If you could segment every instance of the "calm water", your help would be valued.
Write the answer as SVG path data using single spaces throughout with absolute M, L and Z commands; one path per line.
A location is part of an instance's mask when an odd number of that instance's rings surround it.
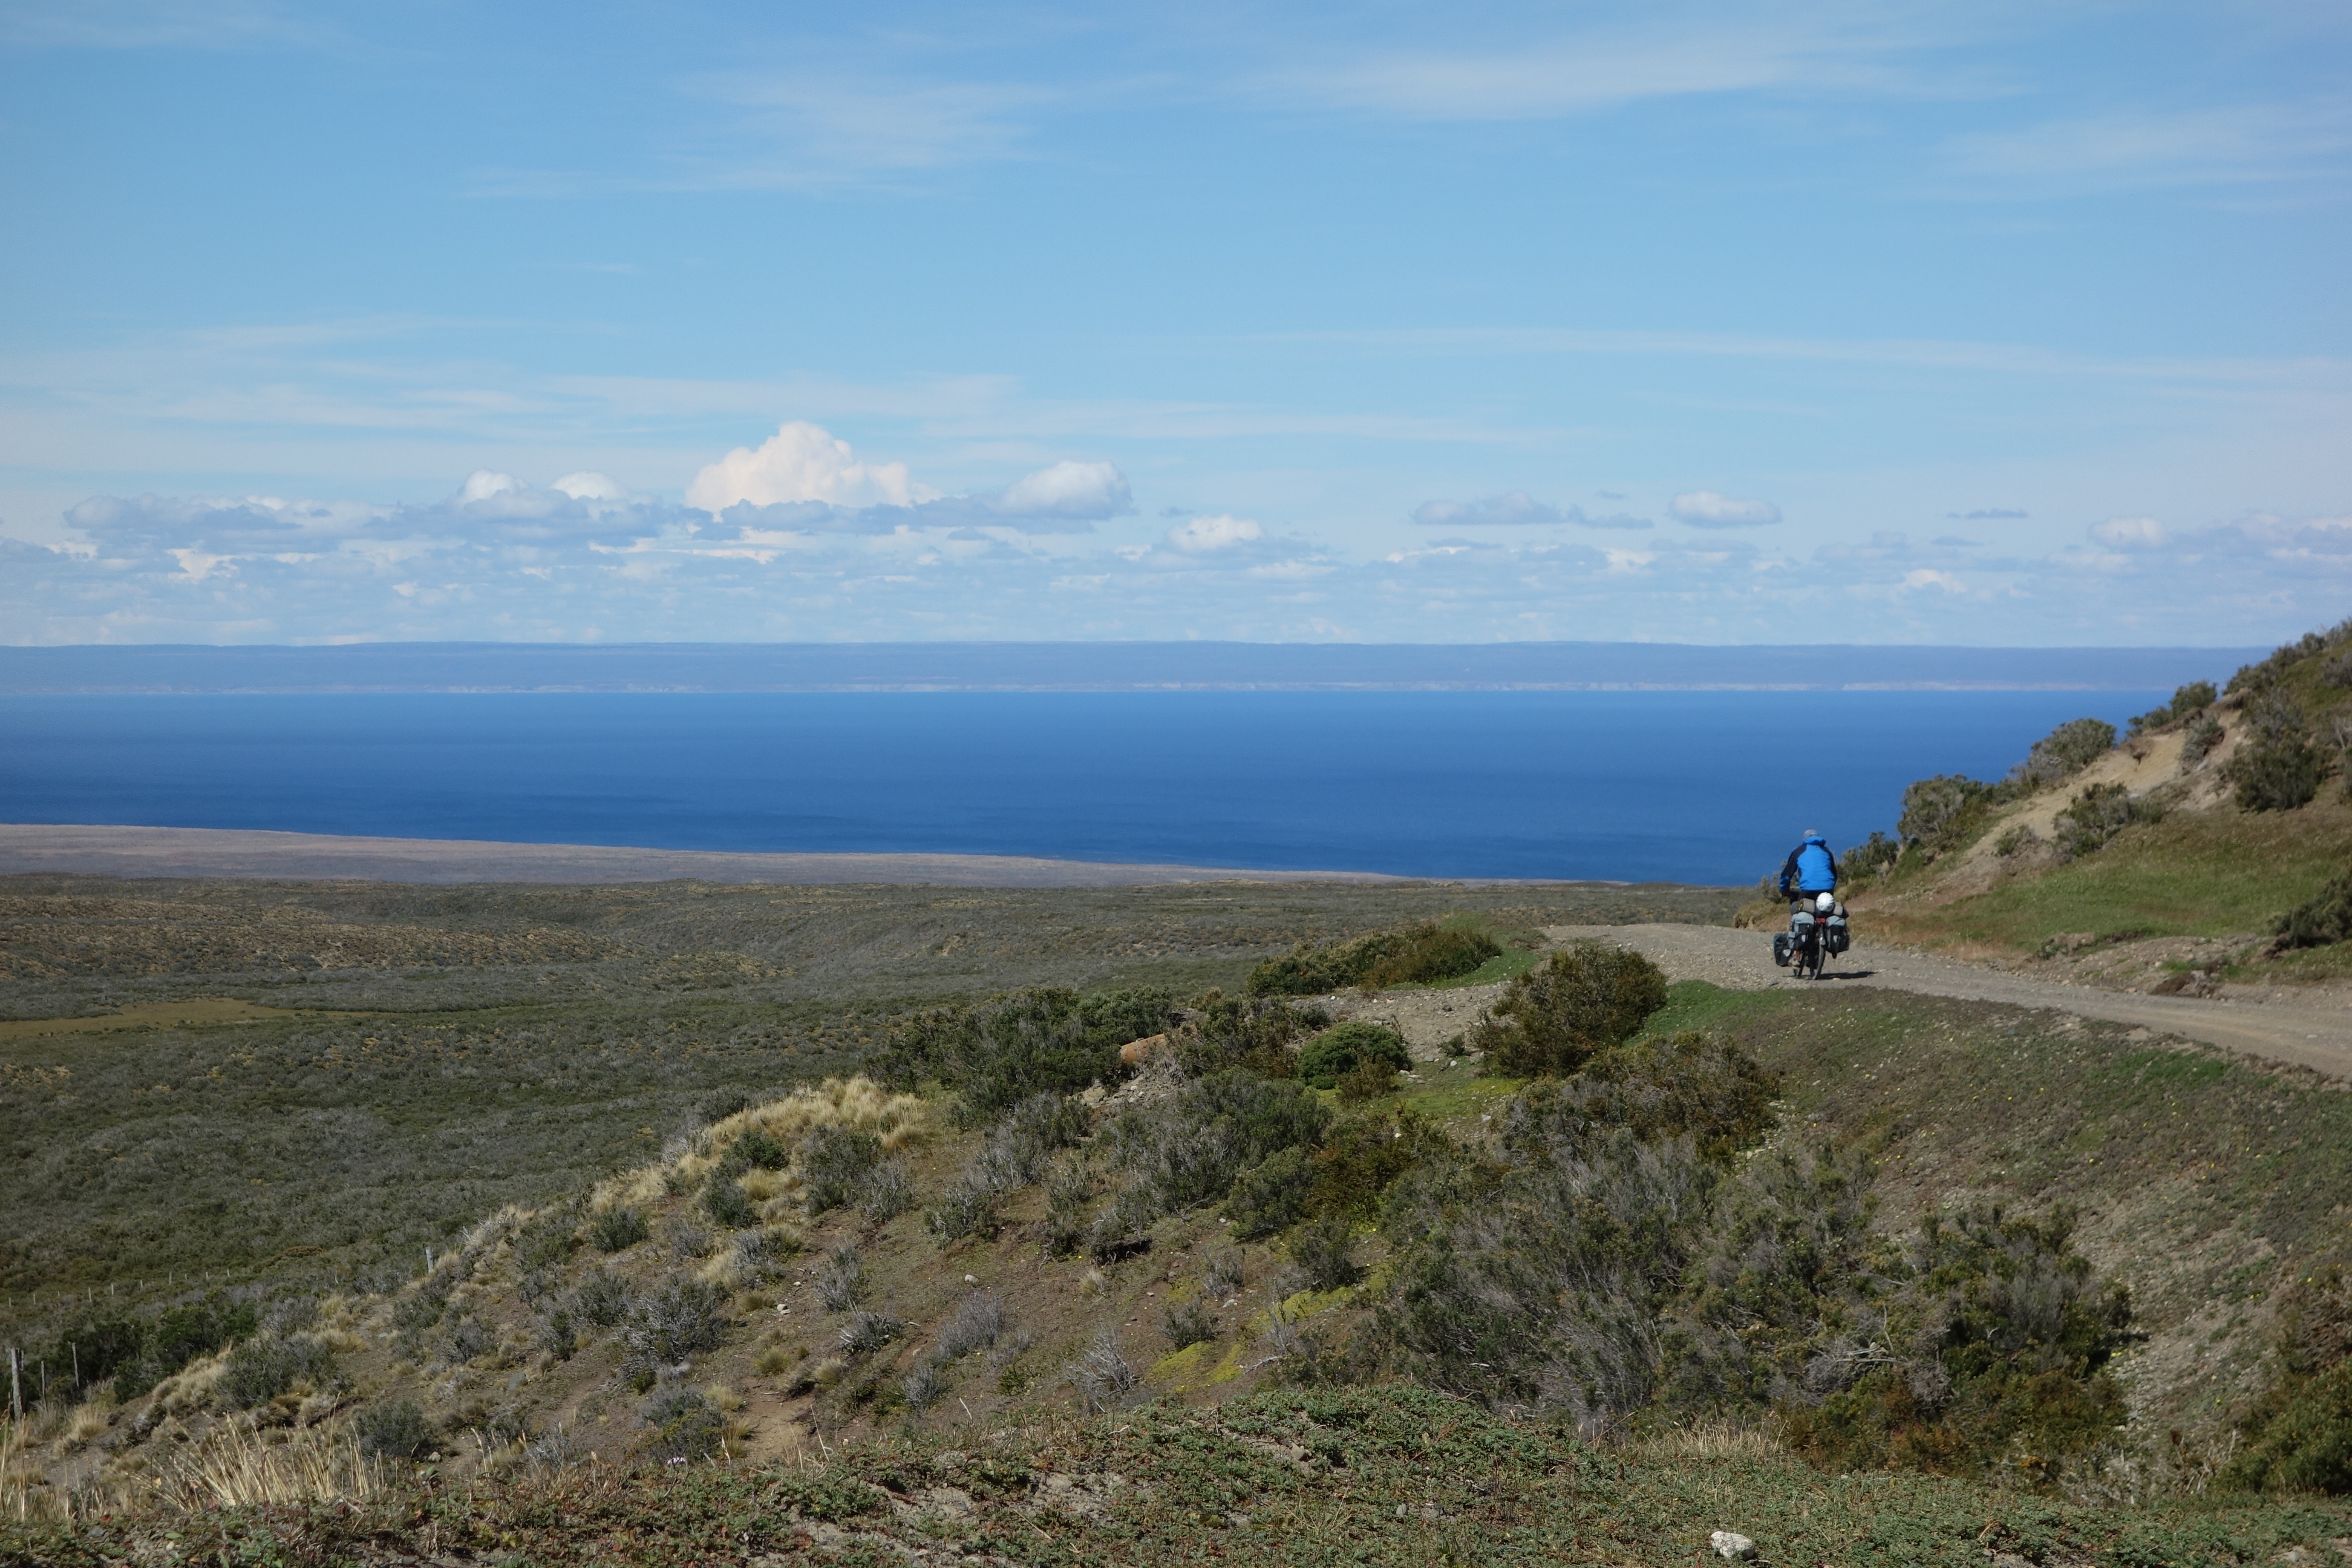
M 1802 827 L 1822 826 L 1840 847 L 1894 823 L 1904 784 L 1942 771 L 1997 777 L 2056 722 L 2089 714 L 2120 721 L 2163 700 L 2162 692 L 1389 692 L 1339 693 L 194 696 L 0 698 L 0 820 L 282 829 L 310 832 L 741 850 L 958 852 L 1272 868 L 1360 869 L 1438 877 L 1591 878 L 1744 883 L 1776 867 Z

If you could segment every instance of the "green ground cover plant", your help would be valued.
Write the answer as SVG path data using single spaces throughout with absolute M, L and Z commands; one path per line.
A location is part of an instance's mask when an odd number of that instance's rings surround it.
M 1368 1065 L 1381 1064 L 1393 1072 L 1410 1069 L 1412 1063 L 1402 1036 L 1385 1026 L 1360 1020 L 1344 1023 L 1313 1037 L 1300 1050 L 1297 1075 L 1315 1089 L 1337 1089 L 1341 1079 Z
M 1504 945 L 1478 924 L 1428 921 L 1336 943 L 1301 947 L 1291 953 L 1262 963 L 1251 971 L 1247 986 L 1253 994 L 1318 994 L 1356 986 L 1371 992 L 1402 984 L 1422 984 L 1466 978 L 1504 955 Z
M 1551 955 L 1543 964 L 1515 980 L 1470 1037 L 1473 1048 L 1485 1052 L 1488 1071 L 1506 1077 L 1559 1076 L 1573 1071 L 1597 1051 L 1632 1037 L 1667 998 L 1664 974 L 1647 959 L 1631 951 L 1597 942 L 1584 942 Z

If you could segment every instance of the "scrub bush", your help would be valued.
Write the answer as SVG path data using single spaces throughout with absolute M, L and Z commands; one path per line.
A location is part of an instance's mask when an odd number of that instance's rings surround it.
M 1330 1121 L 1330 1113 L 1312 1092 L 1294 1081 L 1264 1079 L 1242 1071 L 1227 1071 L 1184 1086 L 1178 1091 L 1127 1111 L 1109 1126 L 1105 1141 L 1127 1184 L 1120 1201 L 1122 1215 L 1143 1222 L 1223 1197 L 1240 1173 L 1281 1150 L 1313 1146 Z
M 1917 846 L 1931 857 L 1962 847 L 1992 805 L 2002 796 L 1997 787 L 1958 773 L 1916 781 L 1906 788 L 1896 831 L 1905 843 Z
M 2278 1369 L 2271 1385 L 2236 1422 L 2246 1446 L 2221 1477 L 2223 1484 L 2255 1490 L 2315 1491 L 2336 1495 L 2352 1494 L 2352 1288 L 2341 1265 L 2331 1265 L 2300 1279 L 2281 1300 L 2275 1350 Z
M 1297 1076 L 1297 1058 L 1289 1047 L 1296 1041 L 1328 1025 L 1328 1016 L 1321 1007 L 1298 1005 L 1276 997 L 1230 997 L 1213 990 L 1200 999 L 1177 1032 L 1173 1042 L 1179 1064 L 1191 1078 L 1205 1078 L 1231 1068 L 1242 1068 L 1268 1079 Z
M 903 1321 L 888 1314 L 861 1310 L 839 1330 L 838 1340 L 843 1350 L 853 1355 L 866 1355 L 880 1350 L 904 1334 L 907 1326 Z
M 1356 1284 L 1363 1279 L 1365 1272 L 1355 1254 L 1352 1225 L 1344 1215 L 1329 1215 L 1301 1226 L 1293 1236 L 1287 1247 L 1293 1263 L 1301 1272 L 1309 1289 L 1328 1291 Z
M 401 1399 L 368 1405 L 354 1420 L 354 1430 L 362 1452 L 372 1456 L 401 1459 L 416 1459 L 434 1447 L 435 1436 L 431 1424 L 415 1401 Z
M 1193 1344 L 1214 1341 L 1218 1331 L 1218 1318 L 1202 1301 L 1196 1299 L 1179 1303 L 1171 1303 L 1162 1310 L 1159 1330 L 1173 1350 L 1181 1351 Z
M 2198 681 L 2179 687 L 2168 704 L 2136 717 L 2129 722 L 2132 734 L 2160 729 L 2203 711 L 2217 700 L 2218 692 L 2212 682 Z
M 631 1361 L 656 1367 L 668 1367 L 685 1363 L 694 1355 L 719 1348 L 724 1333 L 723 1300 L 718 1289 L 698 1279 L 672 1277 L 635 1300 L 622 1326 L 622 1337 Z
M 649 1400 L 641 1414 L 650 1431 L 643 1445 L 648 1457 L 667 1463 L 709 1458 L 720 1450 L 724 1435 L 724 1420 L 700 1391 L 682 1384 L 661 1389 Z
M 240 1342 L 231 1352 L 218 1388 L 218 1396 L 233 1409 L 250 1409 L 303 1384 L 315 1389 L 326 1387 L 333 1379 L 333 1353 L 322 1342 L 304 1334 L 284 1338 L 257 1337 Z
M 2199 714 L 2184 729 L 2181 759 L 2183 766 L 2192 766 L 2202 761 L 2225 737 L 2226 730 L 2219 721 L 2209 714 Z
M 2352 872 L 2332 879 L 2315 896 L 2281 915 L 2273 925 L 2273 952 L 2335 944 L 2352 939 Z
M 820 1126 L 810 1133 L 799 1151 L 804 1199 L 811 1215 L 819 1215 L 856 1201 L 873 1171 L 881 1163 L 882 1151 L 879 1139 L 873 1133 L 834 1126 Z
M 1422 922 L 1393 931 L 1321 946 L 1305 945 L 1280 958 L 1265 961 L 1252 970 L 1247 984 L 1252 994 L 1315 994 L 1357 985 L 1371 991 L 1396 984 L 1432 983 L 1471 973 L 1504 950 L 1486 932 Z
M 866 1286 L 861 1256 L 855 1246 L 845 1245 L 833 1250 L 814 1272 L 812 1281 L 826 1311 L 838 1312 L 849 1310 L 865 1299 Z
M 2012 778 L 2027 789 L 2038 789 L 2072 776 L 2114 748 L 2117 737 L 2114 725 L 2095 718 L 2083 718 L 2062 724 L 2032 746 L 2026 759 L 2012 771 Z
M 621 1205 L 607 1209 L 595 1215 L 590 1225 L 590 1239 L 601 1251 L 610 1254 L 621 1252 L 646 1240 L 651 1233 L 643 1213 L 633 1206 Z
M 1395 1072 L 1411 1068 L 1411 1058 L 1401 1035 L 1390 1027 L 1360 1020 L 1340 1024 L 1308 1041 L 1299 1053 L 1298 1068 L 1299 1078 L 1316 1089 L 1334 1089 L 1341 1077 L 1366 1064 L 1382 1063 Z
M 2160 820 L 2164 811 L 2154 802 L 2134 799 L 2126 785 L 2119 784 L 2093 784 L 2081 791 L 2068 806 L 2057 814 L 2053 823 L 2056 845 L 2062 858 L 2070 860 L 2096 851 L 2129 826 Z
M 1277 1152 L 1235 1178 L 1225 1208 L 1238 1239 L 1255 1239 L 1289 1228 L 1306 1216 L 1308 1195 L 1314 1185 L 1315 1171 L 1306 1150 L 1293 1148 Z
M 1179 1019 L 1171 992 L 1135 989 L 1084 994 L 1064 988 L 1039 988 L 990 999 L 978 1005 L 929 1010 L 903 1021 L 894 1029 L 871 1069 L 877 1077 L 908 1089 L 935 1079 L 958 1094 L 957 1119 L 966 1125 L 980 1124 L 1039 1093 L 1069 1094 L 1096 1082 L 1115 1082 L 1126 1075 L 1118 1049 L 1129 1041 L 1166 1031 Z
M 1544 964 L 1517 978 L 1471 1035 L 1471 1046 L 1486 1053 L 1486 1070 L 1491 1075 L 1514 1077 L 1558 1076 L 1571 1072 L 1599 1050 L 1631 1037 L 1666 1001 L 1664 973 L 1642 954 L 1590 941 L 1552 955 Z

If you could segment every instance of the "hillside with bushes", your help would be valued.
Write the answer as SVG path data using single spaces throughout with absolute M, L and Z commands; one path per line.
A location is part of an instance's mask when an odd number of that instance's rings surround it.
M 2030 964 L 2111 988 L 2211 995 L 2230 987 L 2329 985 L 2352 977 L 2352 620 L 2299 639 L 2216 685 L 2195 682 L 2118 733 L 2092 718 L 2060 726 L 2000 781 L 1949 775 L 1916 781 L 1904 793 L 1895 836 L 1876 835 L 1843 857 L 1861 939 L 1928 946 L 2010 964 Z M 1745 918 L 1769 921 L 1773 912 L 1760 901 Z
M 1288 994 L 1037 988 L 896 1014 L 859 1074 L 766 1091 L 715 1090 L 655 1157 L 548 1203 L 503 1206 L 389 1289 L 197 1294 L 159 1313 L 79 1312 L 34 1349 L 55 1391 L 7 1433 L 8 1552 L 39 1562 L 177 1552 L 319 1562 L 468 1551 L 550 1562 L 707 1560 L 794 1552 L 862 1562 L 927 1552 L 1034 1563 L 1153 1561 L 1208 1531 L 1221 1552 L 1264 1562 L 1635 1559 L 1742 1529 L 1783 1560 L 1982 1563 L 1990 1539 L 2031 1560 L 2252 1562 L 2352 1533 L 2342 1510 L 2294 1500 L 2346 1490 L 2342 1325 L 2352 1318 L 2327 1215 L 2352 1194 L 2344 1100 L 2099 1037 L 2028 1052 L 2046 1092 L 2074 1097 L 2072 1121 L 1967 1131 L 1969 1101 L 1938 1079 L 1958 1049 L 2018 1053 L 2017 1023 L 1923 998 L 1746 995 L 1665 981 L 1640 956 L 1596 942 L 1548 954 L 1440 1056 Z M 2136 1147 L 2162 1139 L 2186 1092 L 2216 1116 L 2293 1125 L 2301 1164 L 2264 1167 L 2227 1152 L 2168 1214 L 2175 1239 L 2220 1272 L 2201 1284 L 2115 1247 L 2148 1178 Z M 2310 1276 L 2254 1325 L 2222 1331 L 2200 1314 L 2222 1275 L 2266 1297 L 2280 1258 Z M 2270 1183 L 2266 1265 L 2230 1258 L 2245 1182 Z M 2105 1167 L 2078 1152 L 2091 1118 L 2105 1128 Z M 1319 965 L 1356 944 L 1347 938 L 1292 956 Z M 1691 1488 L 1695 1455 L 1719 1484 Z

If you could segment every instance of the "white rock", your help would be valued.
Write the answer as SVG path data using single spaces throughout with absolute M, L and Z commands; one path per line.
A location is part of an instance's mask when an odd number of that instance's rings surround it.
M 1718 1556 L 1731 1560 L 1748 1560 L 1755 1558 L 1758 1553 L 1757 1543 L 1749 1538 L 1733 1531 L 1715 1531 L 1709 1536 L 1710 1545 Z

